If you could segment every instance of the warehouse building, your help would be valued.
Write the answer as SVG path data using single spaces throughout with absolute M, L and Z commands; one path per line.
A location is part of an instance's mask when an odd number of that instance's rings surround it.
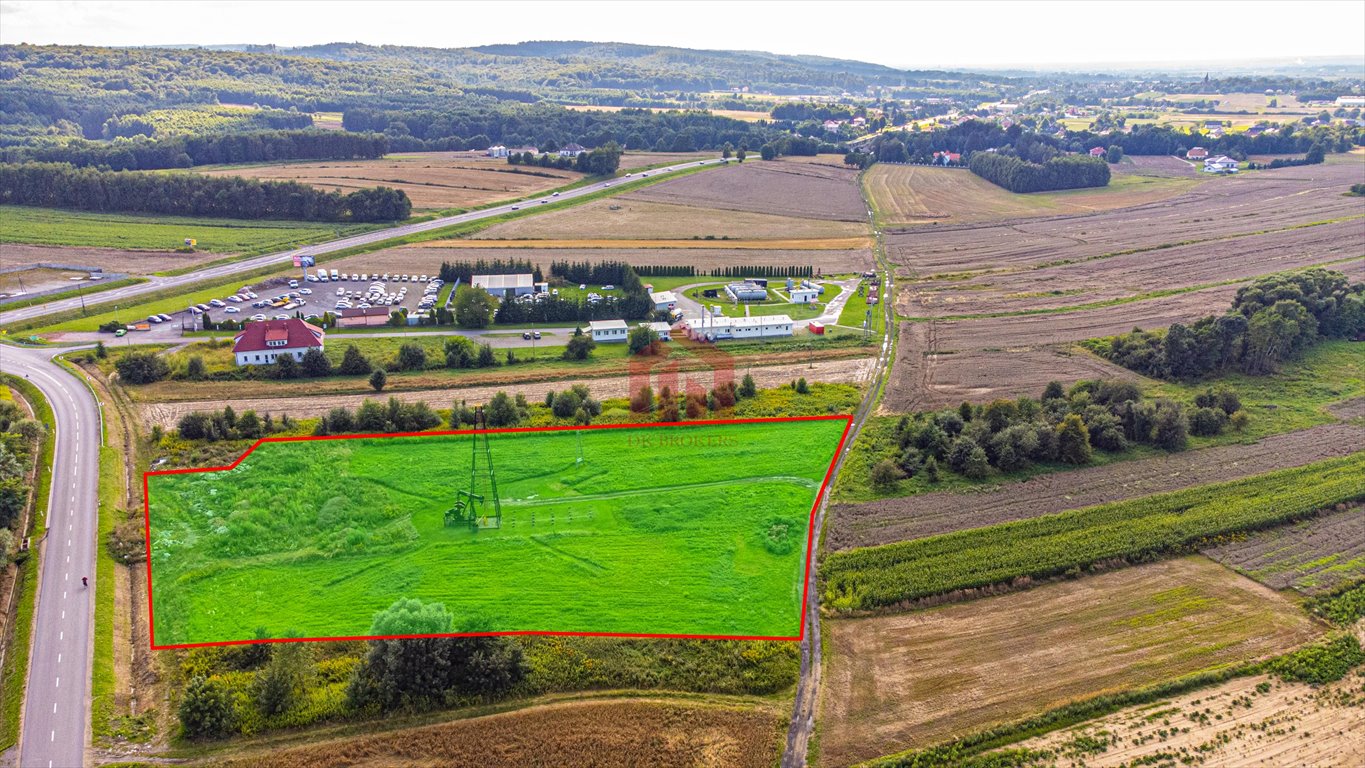
M 471 284 L 486 291 L 495 298 L 502 299 L 510 289 L 516 296 L 533 294 L 536 290 L 532 274 L 505 274 L 503 275 L 476 275 L 472 277 Z

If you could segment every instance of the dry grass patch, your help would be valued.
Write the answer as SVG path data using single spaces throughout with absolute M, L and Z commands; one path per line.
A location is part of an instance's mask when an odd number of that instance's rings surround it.
M 537 239 L 562 240 L 585 239 L 688 239 L 695 236 L 749 240 L 767 239 L 798 239 L 865 236 L 868 230 L 865 222 L 835 221 L 744 211 L 722 211 L 714 208 L 622 198 L 608 198 L 497 224 L 473 236 L 478 240 Z M 701 178 L 725 171 L 710 171 L 694 176 Z
M 479 240 L 445 239 L 401 246 L 406 249 L 421 248 L 500 248 L 525 249 L 717 249 L 716 241 L 684 239 L 662 239 L 640 240 L 610 239 L 546 240 Z M 722 246 L 728 250 L 839 250 L 868 248 L 872 247 L 872 237 L 854 237 L 808 238 L 723 241 Z
M 1117 571 L 998 597 L 902 615 L 828 621 L 829 650 L 822 702 L 821 756 L 828 765 L 844 765 L 913 748 L 921 748 L 984 728 L 1099 694 L 1115 692 L 1274 655 L 1318 637 L 1322 628 L 1281 595 L 1198 556 Z
M 547 272 L 552 261 L 590 262 L 621 261 L 636 266 L 694 266 L 700 270 L 737 265 L 784 267 L 795 265 L 809 265 L 826 274 L 848 273 L 872 268 L 875 264 L 870 248 L 855 250 L 806 250 L 730 248 L 728 242 L 719 247 L 711 242 L 707 248 L 643 248 L 635 249 L 604 247 L 540 249 L 525 240 L 521 249 L 513 250 L 503 248 L 483 249 L 476 246 L 482 241 L 473 241 L 475 248 L 429 248 L 424 245 L 402 248 L 354 257 L 343 261 L 351 271 L 397 270 L 430 274 L 439 270 L 441 262 L 488 260 L 514 258 L 531 260 Z M 696 282 L 705 282 L 708 278 L 698 277 Z
M 223 253 L 198 252 L 189 254 L 161 251 L 126 250 L 111 248 L 33 245 L 13 243 L 6 243 L 0 246 L 3 250 L 3 261 L 5 265 L 50 263 L 95 267 L 110 273 L 145 275 L 189 266 L 223 258 Z M 35 290 L 24 274 L 25 287 L 31 291 Z
M 294 162 L 262 165 L 217 167 L 203 172 L 207 175 L 242 176 L 267 180 L 294 180 L 319 188 L 336 190 L 346 193 L 362 188 L 382 185 L 400 189 L 407 193 L 416 210 L 472 207 L 500 200 L 523 197 L 568 184 L 583 177 L 577 172 L 545 168 L 512 166 L 505 159 L 489 158 L 474 152 L 423 152 L 391 155 L 374 160 L 339 160 L 299 163 Z

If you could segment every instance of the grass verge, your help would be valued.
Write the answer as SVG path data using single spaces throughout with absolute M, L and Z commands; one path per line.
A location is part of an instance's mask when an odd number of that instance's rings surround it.
M 21 590 L 15 613 L 9 626 L 13 628 L 3 667 L 0 671 L 2 702 L 0 706 L 0 752 L 11 747 L 18 741 L 21 708 L 24 698 L 32 636 L 31 632 L 36 603 L 38 559 L 30 556 L 19 567 L 18 578 Z M 55 417 L 47 400 L 31 382 L 4 373 L 0 379 L 12 389 L 20 391 L 33 408 L 35 418 L 48 427 L 48 434 L 43 440 L 39 454 L 32 530 L 38 530 L 45 523 L 50 494 L 55 443 Z
M 95 613 L 94 630 L 94 652 L 92 664 L 91 713 L 93 739 L 97 742 L 110 736 L 110 722 L 114 712 L 115 677 L 114 660 L 115 562 L 108 548 L 109 537 L 120 518 L 121 501 L 126 495 L 121 454 L 113 447 L 101 445 L 99 457 L 99 499 L 97 540 Z

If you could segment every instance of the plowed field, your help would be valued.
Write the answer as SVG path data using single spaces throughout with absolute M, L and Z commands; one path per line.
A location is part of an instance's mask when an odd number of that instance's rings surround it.
M 825 545 L 832 550 L 878 545 L 1044 515 L 1120 500 L 1242 478 L 1365 450 L 1365 427 L 1336 423 L 1269 437 L 1250 445 L 1228 445 L 1043 475 L 968 492 L 938 492 L 833 507 Z M 1365 517 L 1358 508 L 1355 513 L 1353 534 L 1350 519 L 1343 519 L 1340 526 L 1324 526 L 1320 534 L 1304 534 L 1303 544 L 1285 541 L 1284 547 L 1297 551 L 1305 546 L 1326 556 L 1319 542 L 1332 541 L 1359 555 L 1365 554 Z M 1262 538 L 1280 540 L 1279 531 L 1271 531 L 1245 542 L 1218 548 L 1216 560 L 1248 570 L 1251 575 L 1279 589 L 1289 584 L 1262 579 L 1257 569 L 1275 568 L 1269 564 L 1254 565 L 1272 553 L 1273 546 L 1258 543 Z M 1334 563 L 1319 563 L 1319 570 L 1329 569 Z M 1354 556 L 1346 554 L 1341 561 L 1343 565 Z
M 645 201 L 637 199 L 608 198 L 497 224 L 474 235 L 473 239 L 684 239 L 713 237 L 746 240 L 866 236 L 868 227 L 865 222 L 824 220 L 814 218 Z M 695 175 L 700 178 L 727 171 L 713 170 Z
M 442 262 L 506 259 L 528 259 L 548 272 L 551 262 L 565 260 L 575 262 L 623 261 L 634 266 L 694 266 L 699 270 L 738 265 L 773 266 L 809 265 L 825 274 L 860 272 L 875 266 L 871 249 L 765 249 L 752 247 L 765 241 L 751 241 L 746 247 L 730 249 L 707 243 L 707 247 L 618 248 L 610 247 L 564 248 L 540 248 L 535 241 L 516 241 L 520 247 L 479 248 L 482 241 L 468 241 L 469 247 L 444 247 L 425 244 L 408 246 L 355 256 L 327 265 L 341 267 L 350 271 L 383 272 L 394 270 L 432 274 L 438 271 Z M 835 242 L 858 242 L 855 237 Z
M 627 194 L 623 199 L 704 207 L 732 211 L 743 211 L 814 219 L 865 222 L 867 217 L 865 205 L 858 191 L 855 170 L 819 164 L 759 161 L 746 163 L 674 179 Z
M 1294 525 L 1257 533 L 1242 541 L 1225 544 L 1203 551 L 1206 555 L 1276 589 L 1290 588 L 1310 594 L 1320 593 L 1365 576 L 1365 506 L 1357 505 L 1343 511 L 1311 519 Z M 1365 436 L 1358 441 L 1365 446 Z

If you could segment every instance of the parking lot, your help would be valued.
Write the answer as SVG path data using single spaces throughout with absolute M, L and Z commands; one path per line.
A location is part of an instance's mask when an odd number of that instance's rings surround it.
M 337 270 L 318 268 L 307 270 L 307 277 L 277 278 L 257 284 L 245 285 L 237 292 L 199 304 L 184 311 L 194 319 L 196 326 L 202 326 L 202 316 L 207 315 L 214 321 L 256 321 L 290 317 L 300 312 L 306 319 L 319 319 L 323 314 L 349 308 L 387 307 L 391 312 L 404 309 L 411 315 L 434 310 L 443 283 L 435 275 L 384 273 L 342 273 Z M 172 318 L 178 325 L 180 318 Z

